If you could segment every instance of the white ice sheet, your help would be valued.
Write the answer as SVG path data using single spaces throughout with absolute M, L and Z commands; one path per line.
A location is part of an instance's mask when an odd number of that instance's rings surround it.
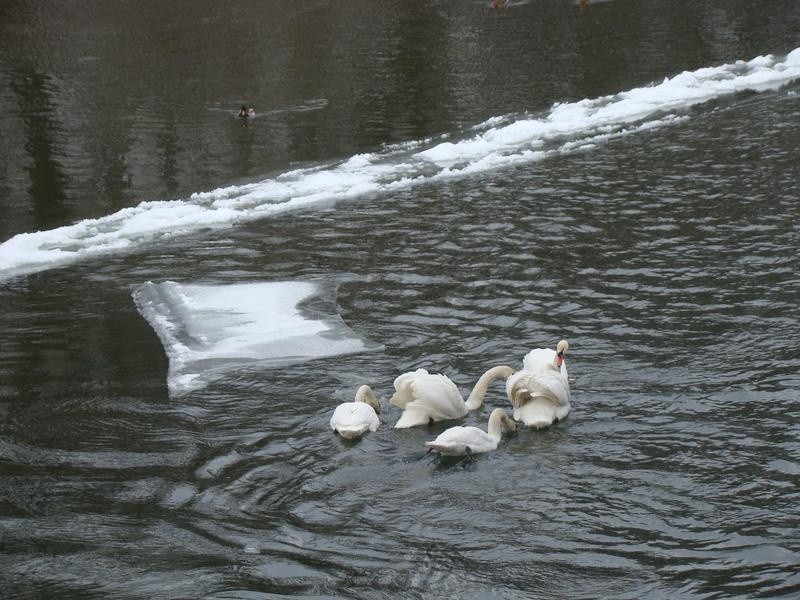
M 134 290 L 133 295 L 137 308 L 159 336 L 169 360 L 168 385 L 171 394 L 176 395 L 202 387 L 231 371 L 251 365 L 267 368 L 298 363 L 320 358 L 378 349 L 380 345 L 365 340 L 349 328 L 335 311 L 335 286 L 319 282 L 297 281 L 214 285 L 184 284 L 169 281 L 159 283 L 147 282 Z

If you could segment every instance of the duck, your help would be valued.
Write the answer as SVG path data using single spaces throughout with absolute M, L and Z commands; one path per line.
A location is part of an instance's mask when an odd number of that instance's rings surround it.
M 523 367 L 506 380 L 506 390 L 507 396 L 513 407 L 513 418 L 531 428 L 541 429 L 565 418 L 571 410 L 570 399 L 570 388 L 566 365 L 565 355 L 569 347 L 567 340 L 560 340 L 555 349 L 537 348 L 530 351 L 523 359 Z
M 255 117 L 255 112 L 253 108 L 249 108 L 245 105 L 242 105 L 238 113 L 238 117 L 245 118 Z
M 394 427 L 398 429 L 424 425 L 437 421 L 462 418 L 470 411 L 477 409 L 482 405 L 489 386 L 494 380 L 501 377 L 506 379 L 512 375 L 514 371 L 510 366 L 498 365 L 488 370 L 480 377 L 466 401 L 463 398 L 454 382 L 443 374 L 433 374 L 422 368 L 402 374 L 394 380 L 395 393 L 389 402 L 404 410 Z
M 335 409 L 330 421 L 331 430 L 346 439 L 357 439 L 368 431 L 376 431 L 380 424 L 378 414 L 380 410 L 380 404 L 369 385 L 364 384 L 359 387 L 355 395 L 354 401 L 339 404 Z
M 473 426 L 454 426 L 441 433 L 432 441 L 424 442 L 430 450 L 434 450 L 445 456 L 469 456 L 473 454 L 489 452 L 497 448 L 501 438 L 502 428 L 512 432 L 516 430 L 516 425 L 503 408 L 495 408 L 490 415 L 488 425 L 488 432 Z

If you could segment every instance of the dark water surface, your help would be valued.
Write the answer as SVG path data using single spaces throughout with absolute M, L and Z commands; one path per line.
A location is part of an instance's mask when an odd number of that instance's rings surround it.
M 800 590 L 800 88 L 797 81 L 776 89 L 721 96 L 678 112 L 676 121 L 534 160 L 352 197 L 172 237 L 0 281 L 0 596 L 10 598 L 273 598 L 281 596 L 367 598 L 795 598 Z M 800 2 L 609 0 L 581 9 L 566 0 L 512 1 L 504 11 L 490 11 L 484 2 L 185 2 L 4 2 L 0 3 L 0 240 L 116 213 L 147 200 L 186 200 L 190 195 L 431 139 L 463 139 L 486 119 L 544 114 L 552 105 L 634 90 L 679 73 L 767 55 L 785 56 L 800 45 Z M 320 280 L 338 286 L 337 312 L 350 328 L 383 349 L 272 368 L 245 367 L 188 394 L 169 396 L 165 347 L 134 305 L 132 291 L 148 280 L 211 284 Z M 465 392 L 489 365 L 519 365 L 527 350 L 569 338 L 574 410 L 566 420 L 545 431 L 519 430 L 466 468 L 423 456 L 425 442 L 453 423 L 394 431 L 399 410 L 388 405 L 394 376 L 420 366 L 448 374 Z M 331 411 L 366 381 L 383 397 L 382 427 L 356 443 L 344 443 L 327 429 Z M 509 406 L 499 384 L 465 423 L 484 427 L 491 408 Z M 255 106 L 258 115 L 245 127 L 234 115 L 242 103 Z

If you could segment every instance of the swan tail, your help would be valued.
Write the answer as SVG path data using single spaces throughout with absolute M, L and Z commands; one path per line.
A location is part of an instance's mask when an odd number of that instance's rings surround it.
M 514 419 L 531 428 L 538 429 L 549 427 L 557 418 L 555 407 L 550 402 L 546 401 L 536 400 L 528 403 L 521 407 L 514 410 Z
M 367 430 L 374 431 L 378 428 L 376 426 L 375 429 L 364 424 L 359 426 L 340 426 L 334 429 L 340 436 L 346 439 L 354 439 L 359 437 L 364 434 Z
M 451 456 L 458 456 L 465 455 L 469 446 L 466 446 L 440 443 L 434 440 L 434 441 L 425 442 L 425 444 L 430 450 L 434 450 L 442 455 Z

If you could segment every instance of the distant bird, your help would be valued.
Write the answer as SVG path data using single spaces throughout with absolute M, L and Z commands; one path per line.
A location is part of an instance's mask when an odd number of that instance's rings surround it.
M 380 411 L 380 403 L 375 397 L 369 385 L 362 385 L 357 390 L 354 401 L 343 403 L 337 406 L 330 420 L 331 429 L 345 439 L 356 439 L 368 431 L 376 431 L 381 423 L 377 415 Z
M 509 378 L 514 370 L 507 366 L 496 366 L 485 372 L 479 379 L 465 402 L 456 385 L 445 375 L 429 373 L 425 368 L 402 374 L 395 379 L 394 386 L 396 391 L 390 400 L 392 404 L 404 410 L 394 428 L 406 428 L 430 423 L 430 422 L 462 418 L 470 411 L 481 407 L 491 381 L 499 377 Z
M 255 116 L 255 112 L 253 108 L 249 108 L 245 105 L 242 105 L 238 114 L 238 117 L 246 118 L 253 117 Z
M 513 414 L 514 419 L 534 428 L 546 427 L 566 417 L 571 410 L 570 399 L 570 390 L 565 358 L 569 345 L 566 340 L 561 340 L 555 350 L 540 348 L 533 349 L 524 357 L 522 370 L 515 372 L 506 382 L 507 395 L 514 409 Z
M 445 456 L 468 456 L 473 454 L 489 452 L 496 449 L 500 441 L 502 428 L 512 431 L 516 431 L 516 425 L 508 416 L 504 409 L 496 408 L 491 413 L 488 424 L 488 433 L 479 428 L 470 426 L 466 427 L 460 426 L 451 427 L 443 432 L 434 440 L 425 443 L 428 448 L 436 451 Z

